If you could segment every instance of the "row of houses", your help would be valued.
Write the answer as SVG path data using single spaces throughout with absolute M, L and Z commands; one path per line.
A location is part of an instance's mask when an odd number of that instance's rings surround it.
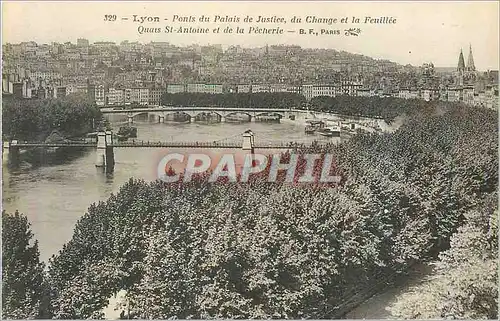
M 308 85 L 298 86 L 282 84 L 244 84 L 234 85 L 212 84 L 169 84 L 164 88 L 147 88 L 143 87 L 137 88 L 110 88 L 106 90 L 100 86 L 96 87 L 96 101 L 98 105 L 117 105 L 131 103 L 136 103 L 144 105 L 159 105 L 161 96 L 164 92 L 173 94 L 178 93 L 202 93 L 211 94 L 234 93 L 278 93 L 276 92 L 303 94 L 308 99 L 319 96 L 356 95 L 356 90 L 361 84 L 344 83 L 339 86 L 317 85 Z
M 84 85 L 68 84 L 64 86 L 38 85 L 28 77 L 22 80 L 17 79 L 3 78 L 2 89 L 4 93 L 10 93 L 19 97 L 30 98 L 34 97 L 43 98 L 58 98 L 74 93 L 85 93 L 100 106 L 109 105 L 136 104 L 147 105 L 160 105 L 162 93 L 204 93 L 211 94 L 234 93 L 258 93 L 267 92 L 272 93 L 281 92 L 294 93 L 304 95 L 307 100 L 320 96 L 328 96 L 333 97 L 343 95 L 366 97 L 393 97 L 405 99 L 421 99 L 426 101 L 437 100 L 455 102 L 462 102 L 466 104 L 495 109 L 498 105 L 498 87 L 490 85 L 480 91 L 472 86 L 451 87 L 438 89 L 428 88 L 421 89 L 409 88 L 402 88 L 397 91 L 387 91 L 363 88 L 360 82 L 343 81 L 335 84 L 307 84 L 298 86 L 283 84 L 244 84 L 232 85 L 195 83 L 191 84 L 168 84 L 165 88 L 152 86 L 147 88 L 143 86 L 120 88 L 113 87 L 109 88 L 103 85 L 93 85 L 88 82 Z
M 124 104 L 135 103 L 143 105 L 159 105 L 160 103 L 161 95 L 166 91 L 162 88 L 146 88 L 142 87 L 132 88 L 109 88 L 107 92 L 104 87 L 99 86 L 98 90 L 96 92 L 96 103 L 101 106 L 106 105 L 120 105 Z
M 398 91 L 389 92 L 385 92 L 381 90 L 359 89 L 357 91 L 357 96 L 361 96 L 368 97 L 372 96 L 385 97 L 393 97 L 405 99 L 421 99 L 427 101 L 436 100 L 454 102 L 462 102 L 469 105 L 481 106 L 494 109 L 498 107 L 498 87 L 490 85 L 486 85 L 484 89 L 478 89 L 471 86 L 450 87 L 438 89 L 407 89 L 403 88 Z
M 448 88 L 446 92 L 446 97 L 440 98 L 440 99 L 450 101 L 455 102 L 462 102 L 469 105 L 479 106 L 488 108 L 493 109 L 497 109 L 499 104 L 498 87 L 496 86 L 488 85 L 482 90 L 476 90 L 473 86 L 459 87 Z

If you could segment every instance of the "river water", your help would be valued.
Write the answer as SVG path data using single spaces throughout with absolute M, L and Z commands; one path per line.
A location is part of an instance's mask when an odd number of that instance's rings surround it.
M 12 169 L 3 161 L 3 191 L 2 196 L 3 208 L 9 212 L 18 210 L 27 216 L 32 225 L 32 230 L 39 243 L 41 259 L 47 261 L 53 254 L 57 254 L 64 244 L 71 239 L 75 223 L 86 211 L 90 204 L 107 199 L 111 193 L 116 193 L 122 185 L 132 177 L 155 181 L 158 162 L 166 153 L 167 149 L 153 148 L 115 148 L 115 165 L 113 175 L 106 175 L 99 169 L 95 167 L 96 154 L 94 148 L 66 155 L 54 160 L 49 159 L 38 165 L 28 157 L 22 157 L 20 168 Z M 158 124 L 144 116 L 136 119 L 134 124 L 138 129 L 138 140 L 165 141 L 193 141 L 206 142 L 220 140 L 231 137 L 232 141 L 240 139 L 243 132 L 250 128 L 254 132 L 256 142 L 282 142 L 294 141 L 298 142 L 325 141 L 330 139 L 317 135 L 304 135 L 304 125 L 288 121 L 279 124 L 263 123 L 224 123 L 210 124 L 190 123 L 186 124 L 174 123 Z M 112 115 L 110 119 L 116 132 L 125 119 L 121 116 Z

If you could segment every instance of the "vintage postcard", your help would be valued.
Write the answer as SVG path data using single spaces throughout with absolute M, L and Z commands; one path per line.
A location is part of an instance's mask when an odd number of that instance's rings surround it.
M 178 1 L 2 1 L 2 319 L 498 319 L 498 171 L 499 1 L 357 1 Z

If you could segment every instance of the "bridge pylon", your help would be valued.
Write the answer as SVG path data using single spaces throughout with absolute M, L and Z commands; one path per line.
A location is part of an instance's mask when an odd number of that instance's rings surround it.
M 2 151 L 2 158 L 3 160 L 7 160 L 8 164 L 13 165 L 17 165 L 19 164 L 20 156 L 20 150 L 18 146 L 17 148 L 18 141 L 16 140 L 11 140 L 10 142 L 8 141 L 3 142 Z
M 110 131 L 102 132 L 97 132 L 97 142 L 96 161 L 95 166 L 104 168 L 108 172 L 112 172 L 114 169 L 115 160 L 114 159 L 114 153 L 112 143 L 112 132 Z
M 246 151 L 250 151 L 251 154 L 254 154 L 254 151 L 255 141 L 253 132 L 250 130 L 248 130 L 243 133 L 243 139 L 242 150 Z

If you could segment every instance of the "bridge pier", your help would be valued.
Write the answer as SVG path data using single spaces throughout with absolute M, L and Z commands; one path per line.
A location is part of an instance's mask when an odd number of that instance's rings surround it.
M 196 121 L 196 117 L 194 116 L 190 116 L 190 121 L 191 123 Z
M 220 116 L 220 122 L 225 122 L 226 121 L 224 116 Z
M 128 124 L 133 124 L 133 116 L 130 116 L 129 114 L 128 119 Z
M 255 122 L 256 120 L 256 116 L 254 115 L 250 115 L 249 118 L 249 122 Z
M 115 160 L 114 159 L 114 153 L 112 145 L 112 131 L 107 131 L 105 132 L 99 132 L 97 135 L 97 140 L 96 161 L 95 166 L 104 168 L 107 173 L 112 172 L 114 169 Z
M 164 123 L 165 121 L 165 116 L 161 116 L 160 114 L 159 119 L 159 123 Z

